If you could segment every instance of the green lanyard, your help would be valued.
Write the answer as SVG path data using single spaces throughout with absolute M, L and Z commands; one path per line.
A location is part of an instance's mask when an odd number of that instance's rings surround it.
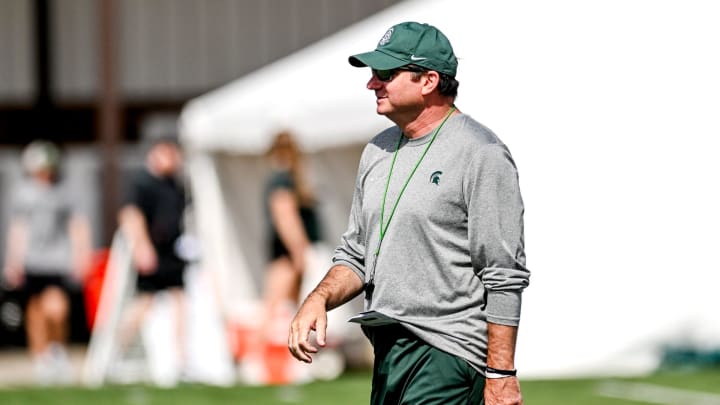
M 428 151 L 434 142 L 440 130 L 448 119 L 456 109 L 454 105 L 440 124 L 435 130 L 431 139 L 420 157 L 406 180 L 390 212 L 387 223 L 384 222 L 384 217 L 387 194 L 394 167 L 403 137 L 403 134 L 400 135 L 397 146 L 395 151 L 386 183 L 381 207 L 380 228 L 380 234 L 378 246 L 376 250 L 372 270 L 366 290 L 366 295 L 369 297 L 372 293 L 373 284 L 376 262 L 379 255 L 381 246 L 390 223 L 398 206 L 400 200 L 410 181 L 423 160 Z

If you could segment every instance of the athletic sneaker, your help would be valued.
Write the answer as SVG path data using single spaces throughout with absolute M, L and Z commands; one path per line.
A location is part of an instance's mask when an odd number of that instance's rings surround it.
M 48 349 L 51 365 L 54 384 L 63 385 L 67 385 L 73 383 L 73 370 L 67 350 L 64 346 L 58 343 L 51 343 Z
M 33 372 L 36 385 L 44 386 L 48 386 L 53 383 L 53 379 L 54 371 L 50 359 L 50 355 L 48 351 L 46 351 L 36 356 L 32 359 L 33 365 Z

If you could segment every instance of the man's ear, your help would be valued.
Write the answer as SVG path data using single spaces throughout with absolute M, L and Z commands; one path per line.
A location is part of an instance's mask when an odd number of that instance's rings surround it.
M 423 85 L 421 90 L 423 95 L 427 95 L 431 93 L 439 86 L 440 78 L 439 74 L 434 71 L 427 71 L 423 76 Z

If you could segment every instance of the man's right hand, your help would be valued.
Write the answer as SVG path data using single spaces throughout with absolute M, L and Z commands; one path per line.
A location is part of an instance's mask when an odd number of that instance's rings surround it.
M 317 353 L 319 349 L 310 340 L 311 330 L 316 332 L 316 344 L 321 347 L 326 346 L 327 311 L 343 304 L 359 294 L 363 288 L 363 282 L 354 271 L 343 265 L 335 265 L 327 273 L 323 279 L 303 303 L 291 323 L 288 341 L 288 347 L 293 356 L 299 360 L 308 363 L 312 362 L 311 354 Z
M 11 289 L 16 289 L 23 285 L 24 279 L 24 273 L 22 268 L 18 266 L 7 265 L 3 273 L 4 278 L 7 284 Z
M 148 243 L 138 243 L 134 250 L 134 259 L 137 270 L 141 274 L 146 275 L 154 273 L 158 264 L 157 254 L 153 246 Z
M 312 363 L 312 359 L 311 354 L 317 353 L 319 349 L 310 340 L 311 331 L 316 331 L 316 341 L 318 346 L 324 347 L 326 343 L 327 313 L 325 300 L 317 294 L 311 294 L 305 301 L 300 308 L 291 323 L 288 340 L 288 347 L 293 356 L 299 360 L 308 363 Z

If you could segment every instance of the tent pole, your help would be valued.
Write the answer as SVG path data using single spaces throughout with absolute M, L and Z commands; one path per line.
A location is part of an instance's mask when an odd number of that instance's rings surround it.
M 117 158 L 121 126 L 120 113 L 120 106 L 117 89 L 116 72 L 117 61 L 116 50 L 116 15 L 117 5 L 115 0 L 102 0 L 99 4 L 99 22 L 100 40 L 99 59 L 100 73 L 100 91 L 98 103 L 98 120 L 103 162 L 102 168 L 103 224 L 103 243 L 109 243 L 116 228 L 116 214 L 119 207 L 118 158 Z

